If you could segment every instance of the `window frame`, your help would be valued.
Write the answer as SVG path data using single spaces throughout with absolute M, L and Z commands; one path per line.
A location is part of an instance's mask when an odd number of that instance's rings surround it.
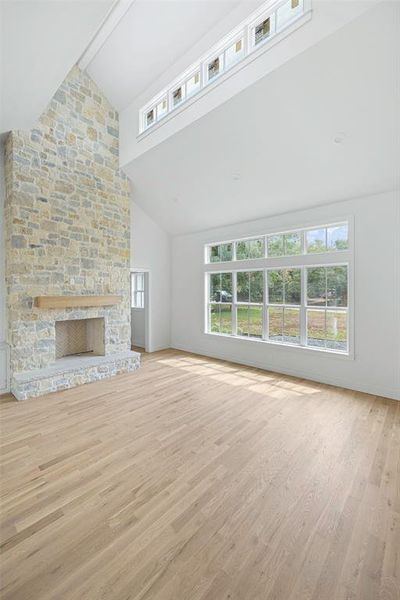
M 200 66 L 195 68 L 185 76 L 184 82 L 185 90 L 185 96 L 184 101 L 188 100 L 197 94 L 202 88 L 203 76 Z M 194 90 L 195 91 L 188 92 L 188 84 L 191 79 L 196 77 L 198 75 L 198 89 Z
M 343 359 L 354 359 L 355 354 L 354 333 L 354 219 L 352 214 L 340 219 L 333 219 L 322 226 L 318 222 L 308 223 L 301 227 L 281 231 L 271 230 L 261 235 L 256 233 L 242 238 L 238 237 L 228 240 L 205 243 L 204 250 L 204 286 L 205 308 L 204 335 L 217 335 L 229 338 L 273 345 L 279 347 L 311 352 L 317 352 Z M 268 334 L 268 271 L 272 270 L 300 268 L 301 280 L 301 296 L 300 305 L 289 305 L 277 304 L 272 306 L 300 309 L 300 344 L 270 340 Z M 320 253 L 304 254 L 275 257 L 268 257 L 266 253 L 267 235 L 289 233 L 327 227 L 332 227 L 345 224 L 348 228 L 348 248 L 343 250 L 330 250 Z M 264 297 L 262 306 L 263 330 L 263 338 L 237 335 L 237 327 L 236 318 L 238 305 L 247 304 L 242 302 L 237 302 L 236 287 L 236 272 L 264 271 Z M 307 306 L 307 268 L 329 267 L 333 266 L 347 266 L 347 307 L 326 306 L 322 307 Z M 307 345 L 307 311 L 313 309 L 320 310 L 346 313 L 347 337 L 347 351 L 328 348 L 322 348 Z M 208 331 L 208 313 L 209 275 L 216 272 L 223 273 L 232 273 L 232 334 L 217 333 Z M 252 259 L 236 259 L 236 242 L 258 239 L 264 237 L 264 257 Z M 208 263 L 209 247 L 232 242 L 232 261 Z M 303 251 L 306 236 L 303 234 Z
M 220 305 L 231 306 L 231 330 L 233 333 L 233 303 L 235 299 L 236 289 L 236 279 L 230 270 L 221 271 L 219 270 L 214 272 L 209 273 L 206 279 L 206 330 L 208 330 L 209 325 L 211 321 L 211 306 L 214 305 L 218 306 Z M 231 302 L 213 301 L 210 300 L 210 275 L 217 274 L 226 274 L 232 274 L 232 297 Z M 234 333 L 228 334 L 217 332 L 208 332 L 212 335 L 221 335 L 231 337 Z M 220 264 L 218 263 L 212 263 L 215 264 Z
M 232 336 L 234 336 L 243 339 L 257 340 L 264 339 L 265 325 L 265 316 L 264 312 L 265 300 L 265 269 L 237 269 L 233 276 L 232 282 L 233 292 L 232 319 Z M 237 277 L 239 273 L 255 273 L 261 272 L 262 276 L 262 280 L 263 299 L 261 302 L 239 301 L 237 297 Z M 237 332 L 238 329 L 237 324 L 237 312 L 239 307 L 244 306 L 249 308 L 253 306 L 261 308 L 262 323 L 261 326 L 261 338 L 258 338 L 258 336 L 240 335 Z
M 145 271 L 131 271 L 130 276 L 130 281 L 131 287 L 130 291 L 131 309 L 138 310 L 145 310 Z M 141 276 L 143 284 L 143 287 L 138 287 L 136 283 L 138 276 Z M 140 295 L 141 300 L 141 304 L 139 307 L 137 301 L 138 295 Z
M 304 340 L 302 322 L 302 312 L 303 304 L 302 300 L 303 296 L 303 280 L 304 274 L 304 267 L 298 266 L 270 267 L 265 268 L 265 275 L 264 279 L 265 283 L 264 299 L 265 309 L 265 321 L 264 325 L 265 333 L 265 340 L 269 343 L 299 347 L 308 347 L 302 343 Z M 269 302 L 269 287 L 268 282 L 269 278 L 268 275 L 270 271 L 288 270 L 292 270 L 295 269 L 300 269 L 300 304 L 289 304 L 283 301 L 285 300 L 284 287 L 283 290 L 283 300 L 282 304 Z M 295 309 L 299 309 L 299 344 L 288 342 L 273 340 L 270 339 L 269 334 L 269 317 L 268 319 L 269 308 Z M 284 325 L 284 319 L 283 321 L 283 327 Z
M 349 314 L 350 310 L 349 299 L 349 291 L 350 271 L 348 263 L 336 263 L 332 264 L 328 264 L 308 265 L 304 267 L 304 279 L 303 296 L 304 300 L 303 304 L 305 328 L 305 332 L 304 332 L 306 343 L 308 340 L 308 327 L 309 311 L 323 312 L 325 315 L 325 334 L 326 332 L 326 317 L 328 312 L 336 312 L 346 314 L 347 344 L 346 353 L 349 353 L 350 343 L 350 336 L 349 331 L 350 325 Z M 322 268 L 326 269 L 330 267 L 335 267 L 338 266 L 347 266 L 347 306 L 329 306 L 326 298 L 325 306 L 320 306 L 308 304 L 308 269 L 318 268 Z M 334 351 L 336 350 L 328 349 L 326 347 L 320 349 L 324 351 Z M 325 290 L 327 293 L 327 280 L 326 282 Z M 308 345 L 307 345 L 307 347 L 313 347 Z M 341 351 L 335 351 L 337 352 L 343 352 Z
M 277 19 L 276 18 L 277 7 L 275 11 L 267 10 L 252 21 L 249 26 L 249 38 L 250 52 L 255 50 L 263 46 L 277 33 L 276 26 Z M 268 34 L 263 37 L 258 41 L 256 41 L 256 28 L 260 25 L 269 20 L 269 27 Z M 285 3 L 281 3 L 282 6 Z
M 227 35 L 222 38 L 195 62 L 163 89 L 158 92 L 156 96 L 148 100 L 138 111 L 139 121 L 138 140 L 144 137 L 167 116 L 171 117 L 193 98 L 208 92 L 213 85 L 228 76 L 229 71 L 242 68 L 244 64 L 265 52 L 268 48 L 279 42 L 282 38 L 288 36 L 312 18 L 311 0 L 301 0 L 301 7 L 289 21 L 278 27 L 277 11 L 289 0 L 267 0 L 232 29 Z M 156 118 L 151 124 L 147 126 L 145 116 L 158 99 L 164 95 L 168 96 L 168 104 L 167 111 L 160 119 Z M 234 39 L 243 40 L 243 52 L 239 59 L 226 66 L 226 52 Z M 200 70 L 200 88 L 188 96 L 186 93 L 186 81 L 190 73 L 195 70 Z M 255 27 L 263 20 L 270 18 L 270 30 L 268 35 L 258 43 L 254 43 L 254 35 Z M 219 72 L 212 78 L 208 79 L 208 63 L 218 56 L 223 58 Z M 179 86 L 181 82 L 185 89 L 185 94 L 179 103 L 173 105 L 172 92 Z
M 237 34 L 232 36 L 230 40 L 227 41 L 223 48 L 225 73 L 232 68 L 239 63 L 246 57 L 247 36 L 247 32 L 244 28 L 237 33 Z M 227 60 L 227 54 L 230 49 L 239 43 L 241 43 L 241 49 L 237 52 L 242 55 L 229 63 Z
M 332 223 L 300 227 L 263 233 L 258 235 L 254 235 L 213 242 L 205 244 L 205 264 L 230 264 L 234 262 L 245 261 L 254 261 L 264 259 L 277 259 L 290 258 L 317 257 L 328 254 L 337 256 L 341 254 L 350 252 L 350 222 L 348 217 Z M 319 229 L 325 229 L 325 243 L 327 243 L 327 232 L 328 228 L 338 227 L 342 225 L 347 225 L 348 229 L 348 247 L 345 249 L 340 249 L 332 250 L 326 249 L 319 252 L 307 252 L 307 232 Z M 300 234 L 301 238 L 301 252 L 297 254 L 283 254 L 279 256 L 269 256 L 268 251 L 268 238 L 275 236 L 283 236 L 283 242 L 285 246 L 285 235 Z M 238 259 L 236 255 L 236 244 L 240 242 L 253 241 L 256 240 L 263 240 L 263 256 L 258 258 L 250 258 Z M 227 261 L 210 262 L 211 248 L 215 246 L 227 245 L 232 244 L 232 259 Z
M 186 80 L 184 79 L 172 86 L 169 92 L 168 97 L 168 101 L 169 111 L 174 110 L 178 108 L 185 102 L 186 98 Z M 174 93 L 181 89 L 181 99 L 176 104 L 174 101 Z
M 258 260 L 266 257 L 266 236 L 262 235 L 263 236 L 259 236 L 241 239 L 236 240 L 232 242 L 233 246 L 232 251 L 232 261 L 228 261 L 231 262 L 235 261 L 238 262 L 252 260 Z M 257 240 L 261 240 L 262 244 L 262 256 L 253 258 L 237 258 L 237 244 L 244 242 L 259 241 Z

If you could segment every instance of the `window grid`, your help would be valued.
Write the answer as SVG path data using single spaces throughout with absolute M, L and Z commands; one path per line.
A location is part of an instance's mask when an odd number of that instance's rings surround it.
M 265 312 L 267 320 L 266 327 L 267 335 L 266 340 L 272 343 L 282 343 L 297 346 L 301 344 L 301 323 L 302 293 L 302 268 L 297 266 L 298 267 L 271 267 L 266 269 L 266 288 L 265 292 L 266 304 L 266 310 Z M 299 331 L 299 343 L 282 339 L 285 337 L 285 314 L 292 309 L 298 311 Z M 299 271 L 300 277 L 300 284 L 299 288 L 300 294 L 300 303 L 290 303 L 286 301 L 288 295 L 287 291 L 286 272 L 295 270 Z M 280 270 L 283 274 L 282 279 L 282 302 L 280 303 L 270 301 L 270 295 L 269 274 Z M 269 316 L 273 309 L 282 309 L 282 315 L 281 340 L 274 340 L 271 335 L 270 328 L 270 320 Z
M 206 332 L 217 333 L 211 331 L 211 306 L 216 305 L 231 306 L 231 334 L 221 333 L 230 337 L 237 337 L 241 339 L 257 339 L 258 336 L 243 335 L 238 334 L 237 313 L 238 307 L 245 306 L 262 307 L 261 313 L 262 317 L 261 340 L 268 343 L 298 347 L 308 348 L 341 354 L 348 354 L 350 345 L 349 340 L 350 333 L 349 326 L 349 263 L 340 263 L 318 264 L 313 266 L 269 267 L 261 269 L 252 269 L 229 271 L 222 272 L 232 274 L 232 303 L 210 301 L 210 276 L 220 274 L 219 272 L 207 273 L 207 315 Z M 346 266 L 347 296 L 347 306 L 328 306 L 326 297 L 325 306 L 309 305 L 307 301 L 308 296 L 307 283 L 307 269 L 314 268 L 326 268 Z M 325 330 L 325 338 L 327 329 L 326 319 L 328 313 L 337 313 L 345 315 L 346 327 L 346 348 L 342 349 L 326 346 L 326 340 L 324 346 L 309 344 L 308 333 L 308 321 L 309 311 L 315 311 L 324 312 Z M 300 270 L 300 304 L 293 304 L 285 303 L 285 292 L 283 288 L 283 303 L 269 303 L 269 293 L 268 272 L 273 271 Z M 263 303 L 238 301 L 237 294 L 237 274 L 249 272 L 263 272 Z M 284 341 L 285 323 L 285 310 L 295 309 L 299 311 L 299 343 L 295 342 Z M 269 327 L 269 308 L 277 308 L 282 309 L 282 342 L 271 339 Z
M 145 274 L 141 272 L 131 273 L 131 307 L 135 308 L 144 309 L 144 299 L 145 287 L 144 280 Z
M 249 270 L 236 272 L 233 278 L 235 282 L 235 294 L 234 298 L 235 306 L 233 312 L 235 316 L 235 328 L 231 327 L 238 337 L 253 338 L 262 338 L 264 329 L 264 323 L 263 308 L 265 293 L 265 276 L 263 270 Z M 239 275 L 247 279 L 248 295 L 247 299 L 238 299 L 238 279 Z M 243 328 L 248 331 L 239 333 L 238 319 L 239 311 L 243 312 L 246 308 L 246 319 L 244 320 L 248 325 Z M 257 298 L 257 283 L 256 278 L 257 274 L 261 274 L 261 282 L 258 283 L 261 294 L 261 298 Z M 261 322 L 257 323 L 257 312 L 261 317 Z
M 348 223 L 344 222 L 339 222 L 331 224 L 284 231 L 234 240 L 230 240 L 206 245 L 206 262 L 211 264 L 217 262 L 232 262 L 244 260 L 256 260 L 259 258 L 281 258 L 295 256 L 313 255 L 318 256 L 319 254 L 349 252 L 348 227 Z M 283 253 L 278 255 L 270 254 L 268 250 L 268 241 L 270 238 L 282 236 L 283 247 L 285 248 L 287 237 L 300 234 L 300 252 L 296 253 Z M 237 245 L 242 242 L 249 242 L 262 239 L 263 249 L 262 256 L 254 258 L 244 258 L 242 259 L 237 257 Z M 308 251 L 307 244 L 307 233 L 318 230 L 324 230 L 325 247 L 319 251 Z M 343 248 L 329 249 L 327 244 L 328 236 L 328 231 L 343 227 L 346 235 L 345 245 Z M 221 247 L 231 245 L 231 258 L 226 260 L 211 260 L 211 249 Z
M 307 345 L 321 347 L 325 349 L 334 349 L 340 344 L 340 340 L 329 339 L 328 318 L 331 314 L 337 330 L 337 317 L 333 315 L 344 315 L 346 323 L 346 347 L 345 351 L 348 351 L 349 345 L 349 319 L 348 306 L 349 308 L 348 293 L 349 271 L 347 265 L 341 264 L 335 265 L 326 265 L 310 266 L 305 268 L 306 290 L 305 302 L 306 318 L 306 335 Z M 329 301 L 329 292 L 328 279 L 329 271 L 336 268 L 340 269 L 340 267 L 346 267 L 346 285 L 345 304 L 341 305 L 342 298 L 333 297 L 333 303 Z M 324 269 L 324 290 L 323 294 L 324 300 L 324 304 L 318 305 L 309 303 L 308 277 L 309 271 Z M 309 339 L 309 318 L 312 313 L 315 315 L 323 314 L 323 321 L 324 339 L 319 340 L 314 338 L 314 343 L 310 343 Z M 311 335 L 310 339 L 313 339 Z
M 221 41 L 217 48 L 212 51 L 189 68 L 187 72 L 156 96 L 139 111 L 139 132 L 142 133 L 151 128 L 154 124 L 159 122 L 168 114 L 215 81 L 224 73 L 242 61 L 254 51 L 263 46 L 277 34 L 282 32 L 305 14 L 305 0 L 284 0 L 271 8 L 271 1 L 267 0 L 263 6 L 253 13 L 240 25 Z M 195 72 L 199 72 L 200 76 L 199 87 L 190 94 L 187 94 L 187 83 L 193 76 Z M 241 46 L 236 52 L 241 56 L 231 61 L 227 62 L 227 54 L 230 49 L 241 42 Z M 159 112 L 157 108 L 166 96 L 167 104 L 166 111 Z M 209 68 L 214 61 L 218 61 L 218 67 L 211 78 Z M 175 91 L 181 88 L 181 97 L 178 102 L 174 102 L 173 97 Z M 279 14 L 286 14 L 281 20 Z M 261 30 L 262 36 L 256 33 Z
M 259 236 L 257 237 L 249 238 L 242 240 L 238 240 L 233 243 L 233 261 L 250 260 L 258 258 L 264 258 L 266 255 L 266 241 L 265 236 Z M 240 244 L 244 244 L 245 248 L 249 249 L 249 245 L 253 242 L 261 242 L 261 252 L 260 256 L 252 256 L 254 257 L 245 256 L 242 258 L 239 256 L 238 247 Z

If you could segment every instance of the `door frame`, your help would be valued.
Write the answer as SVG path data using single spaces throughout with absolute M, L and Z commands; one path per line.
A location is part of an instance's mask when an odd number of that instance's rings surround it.
M 132 312 L 132 300 L 131 277 L 132 273 L 144 273 L 144 300 L 145 322 L 145 352 L 147 353 L 152 351 L 151 334 L 151 320 L 150 316 L 151 298 L 151 274 L 149 269 L 142 268 L 136 267 L 132 267 L 130 270 L 130 309 Z

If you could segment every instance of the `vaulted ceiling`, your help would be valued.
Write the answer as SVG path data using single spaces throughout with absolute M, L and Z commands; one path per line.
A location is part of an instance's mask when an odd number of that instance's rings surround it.
M 399 78 L 397 57 L 400 53 L 397 25 L 400 19 L 399 3 L 372 1 L 370 9 L 358 18 L 266 75 L 254 84 L 140 156 L 125 167 L 133 183 L 134 200 L 168 232 L 178 234 L 275 214 L 394 188 L 398 174 L 399 106 Z M 30 128 L 41 113 L 73 64 L 78 60 L 109 11 L 114 0 L 59 0 L 52 2 L 38 0 L 0 1 L 2 62 L 0 132 L 15 128 Z M 118 109 L 125 107 L 220 21 L 248 2 L 249 13 L 261 0 L 120 0 L 131 6 L 88 64 L 88 71 Z M 337 4 L 339 0 L 314 0 Z
M 43 111 L 71 68 L 76 63 L 108 13 L 114 0 L 54 0 L 0 0 L 0 135 L 12 129 L 27 129 L 32 127 Z
M 125 167 L 133 182 L 134 200 L 170 233 L 177 234 L 204 229 L 318 205 L 334 201 L 394 189 L 399 170 L 399 97 L 398 60 L 400 49 L 397 27 L 400 15 L 398 3 L 387 2 L 378 5 L 335 33 L 299 55 L 225 103 L 142 155 Z
M 78 62 L 100 30 L 101 43 L 97 44 L 95 54 L 83 65 L 117 110 L 122 110 L 200 39 L 241 3 L 249 13 L 263 0 L 33 0 L 0 0 L 0 134 L 11 129 L 32 127 L 73 65 Z
M 116 108 L 121 111 L 141 93 L 210 29 L 238 5 L 241 0 L 135 0 L 86 69 Z M 250 11 L 262 0 L 246 0 Z

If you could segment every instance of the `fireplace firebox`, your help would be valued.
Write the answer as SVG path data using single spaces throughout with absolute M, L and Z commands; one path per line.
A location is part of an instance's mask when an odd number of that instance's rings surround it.
M 105 325 L 104 318 L 88 318 L 86 319 L 77 319 L 56 321 L 55 325 L 56 341 L 56 359 L 60 359 L 64 357 L 86 354 L 101 356 L 105 356 Z

